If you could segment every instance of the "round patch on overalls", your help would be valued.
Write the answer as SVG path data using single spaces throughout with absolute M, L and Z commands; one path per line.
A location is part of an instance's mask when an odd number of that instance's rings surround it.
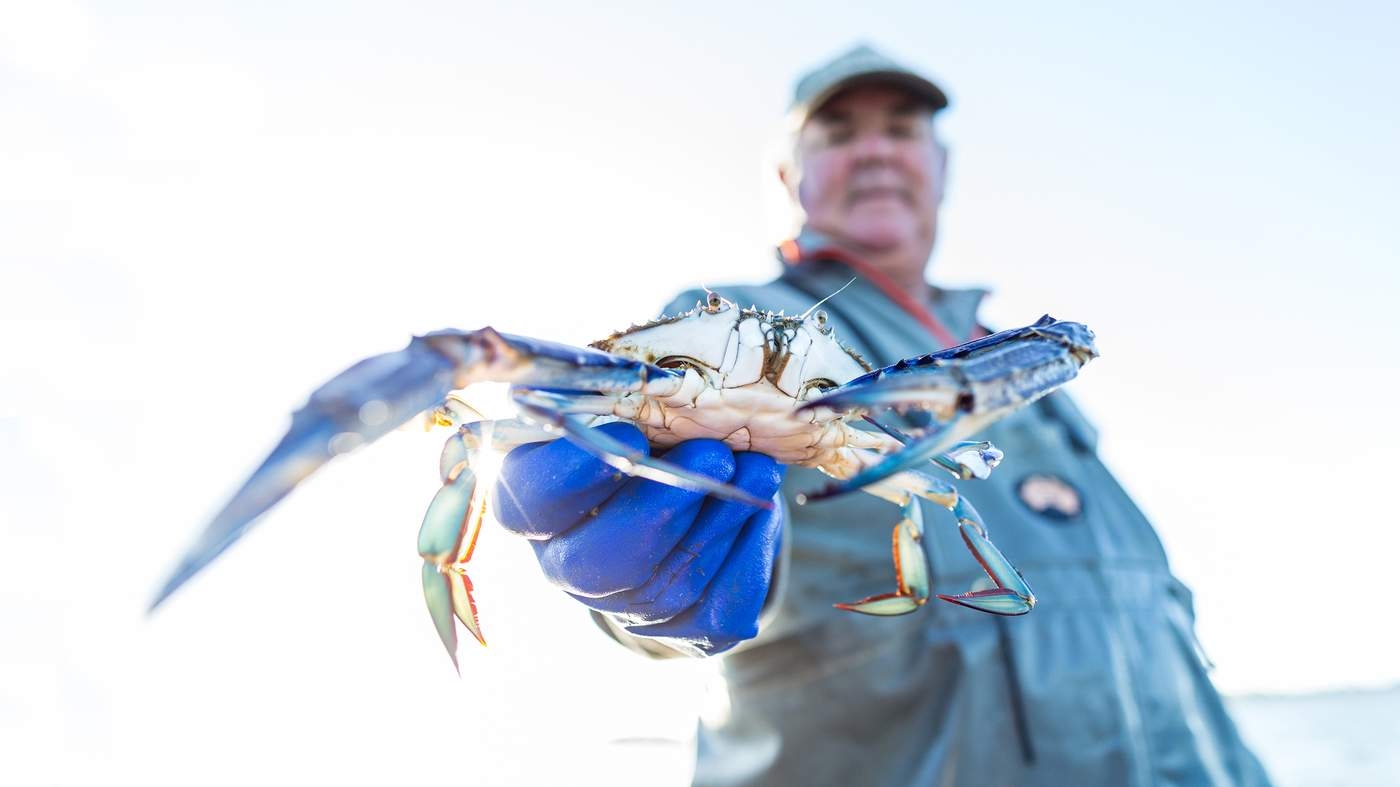
M 1075 519 L 1081 514 L 1083 507 L 1082 497 L 1074 486 L 1058 476 L 1046 474 L 1032 474 L 1023 478 L 1017 485 L 1017 494 L 1022 503 L 1033 512 L 1054 519 L 1064 521 Z

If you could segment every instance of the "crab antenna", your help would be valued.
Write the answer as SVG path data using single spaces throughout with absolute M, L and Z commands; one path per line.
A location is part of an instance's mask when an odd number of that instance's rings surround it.
M 820 300 L 801 315 L 799 319 L 805 320 L 811 315 L 823 304 L 843 291 L 856 281 L 857 277 L 853 277 L 850 281 L 834 292 Z

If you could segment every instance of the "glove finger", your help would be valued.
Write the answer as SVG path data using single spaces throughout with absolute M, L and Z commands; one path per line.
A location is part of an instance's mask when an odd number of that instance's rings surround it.
M 729 557 L 709 587 L 702 601 L 690 609 L 666 622 L 641 626 L 623 626 L 634 635 L 672 640 L 709 655 L 717 654 L 757 635 L 759 617 L 768 595 L 774 563 L 780 546 L 783 516 L 780 508 L 755 515 L 745 527 Z
M 663 622 L 685 611 L 700 601 L 706 589 L 724 563 L 746 522 L 763 511 L 739 502 L 708 498 L 703 503 L 693 525 L 645 583 L 635 589 L 597 598 L 578 598 L 582 603 L 596 610 L 609 613 L 621 623 L 633 625 Z M 781 484 L 784 468 L 769 456 L 747 452 L 736 454 L 736 471 L 729 483 L 758 497 L 773 498 Z
M 658 565 L 690 529 L 705 494 L 632 477 L 599 509 L 596 516 L 549 540 L 533 542 L 543 571 L 554 583 L 570 593 L 591 597 L 606 595 L 641 586 L 656 570 Z M 690 440 L 677 445 L 664 455 L 665 460 L 721 481 L 728 481 L 735 472 L 735 457 L 729 448 L 715 440 Z
M 510 452 L 503 460 L 495 489 L 493 513 L 504 529 L 531 539 L 549 538 L 571 528 L 618 490 L 627 479 L 616 470 L 565 438 L 552 441 L 522 445 Z M 650 453 L 646 438 L 638 428 L 628 422 L 613 422 L 595 428 L 639 450 Z

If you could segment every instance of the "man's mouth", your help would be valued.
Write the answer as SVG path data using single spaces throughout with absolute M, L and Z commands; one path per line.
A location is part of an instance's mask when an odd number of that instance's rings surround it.
M 894 200 L 908 204 L 910 200 L 909 196 L 905 190 L 892 187 L 872 187 L 851 190 L 848 195 L 847 203 L 852 205 L 860 202 L 869 201 Z

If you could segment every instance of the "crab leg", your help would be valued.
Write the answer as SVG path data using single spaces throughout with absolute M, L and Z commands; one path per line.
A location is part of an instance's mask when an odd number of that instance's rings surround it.
M 1004 453 L 987 441 L 963 441 L 952 445 L 946 453 L 933 455 L 931 461 L 960 480 L 974 479 L 985 480 L 1004 457 Z M 912 436 L 867 415 L 864 420 L 874 425 L 886 434 L 907 445 L 922 435 Z
M 883 458 L 850 477 L 833 481 L 821 488 L 802 496 L 806 500 L 817 500 L 836 496 L 859 490 L 902 472 L 914 469 L 931 460 L 959 478 L 987 477 L 1002 459 L 1002 452 L 987 442 L 960 442 L 948 445 L 948 434 L 961 416 L 956 416 L 941 429 L 908 441 L 902 449 Z M 891 433 L 898 439 L 910 439 L 905 435 Z
M 930 591 L 929 570 L 922 542 L 921 513 L 917 497 L 905 494 L 905 500 L 901 507 L 902 518 L 895 526 L 892 533 L 893 553 L 897 584 L 896 592 L 872 596 L 854 602 L 834 604 L 839 609 L 877 616 L 890 616 L 906 614 L 914 611 L 927 602 Z
M 486 510 L 486 495 L 477 493 L 476 474 L 464 463 L 460 463 L 454 477 L 447 479 L 428 507 L 418 537 L 418 551 L 423 558 L 422 577 L 425 600 L 435 627 L 455 666 L 457 666 L 457 637 L 454 615 L 481 644 L 486 644 L 480 629 L 471 583 L 464 566 L 471 558 Z
M 514 420 L 472 422 L 463 425 L 444 445 L 439 464 L 443 484 L 426 511 L 418 537 L 418 551 L 423 558 L 422 577 L 425 600 L 438 635 L 456 667 L 458 641 L 454 619 L 459 620 L 479 643 L 486 645 L 479 623 L 472 584 L 466 572 L 466 564 L 471 559 L 487 508 L 485 491 L 478 488 L 476 473 L 471 469 L 471 461 L 480 450 L 508 450 L 523 443 L 552 438 L 550 434 L 536 427 Z
M 938 594 L 940 599 L 985 612 L 1009 616 L 1025 614 L 1033 608 L 1036 600 L 1032 591 L 1020 573 L 989 539 L 984 522 L 969 501 L 960 495 L 952 510 L 957 519 L 960 532 L 967 546 L 996 587 L 992 589 L 965 592 L 957 595 Z
M 556 434 L 533 424 L 528 424 L 517 419 L 498 420 L 480 420 L 463 424 L 446 442 L 440 455 L 439 470 L 443 483 L 448 483 L 462 464 L 469 465 L 476 452 L 483 449 L 507 452 L 515 447 L 528 443 L 556 439 Z
M 440 455 L 439 468 L 443 484 L 426 511 L 418 538 L 419 553 L 424 559 L 422 574 L 424 594 L 435 627 L 456 666 L 457 640 L 454 615 L 481 644 L 486 645 L 477 618 L 471 583 L 464 566 L 470 560 L 486 510 L 486 493 L 477 488 L 477 477 L 470 464 L 479 450 L 507 451 L 524 443 L 552 439 L 554 435 L 536 426 L 513 420 L 477 421 L 462 425 L 446 442 Z
M 912 437 L 872 419 L 867 419 L 895 438 L 905 442 L 904 448 L 883 458 L 850 477 L 833 481 L 821 488 L 800 497 L 804 502 L 837 496 L 859 490 L 902 472 L 916 469 L 925 462 L 931 461 L 957 478 L 964 479 L 974 478 L 986 479 L 1003 458 L 1004 453 L 987 441 L 960 441 L 948 446 L 948 433 L 961 417 L 956 415 L 944 427 L 919 437 Z
M 951 483 L 918 471 L 905 471 L 868 487 L 864 491 L 905 506 L 909 497 L 914 496 L 931 501 L 951 511 L 957 520 L 960 533 L 967 547 L 994 585 L 992 589 L 965 592 L 957 595 L 939 594 L 938 598 L 981 611 L 1002 615 L 1020 615 L 1030 611 L 1036 600 L 1032 590 L 1018 571 L 988 537 L 986 526 L 975 508 Z M 856 609 L 869 614 L 903 614 L 912 608 L 883 613 L 864 609 Z M 909 554 L 907 550 L 897 553 L 897 562 Z
M 581 391 L 670 393 L 679 388 L 684 374 L 596 350 L 584 349 L 503 334 L 487 328 L 474 331 L 445 330 L 414 338 L 405 349 L 362 360 L 314 391 L 306 405 L 294 414 L 290 430 L 223 509 L 212 520 L 155 597 L 152 610 L 244 534 L 256 519 L 288 494 L 299 483 L 337 455 L 373 441 L 444 401 L 449 392 L 480 381 L 509 382 Z
M 639 477 L 764 509 L 773 509 L 773 501 L 757 498 L 738 488 L 638 451 L 600 431 L 587 428 L 586 424 L 569 413 L 581 409 L 571 396 L 536 390 L 518 390 L 512 396 L 525 414 L 563 432 L 569 440 L 626 475 Z

